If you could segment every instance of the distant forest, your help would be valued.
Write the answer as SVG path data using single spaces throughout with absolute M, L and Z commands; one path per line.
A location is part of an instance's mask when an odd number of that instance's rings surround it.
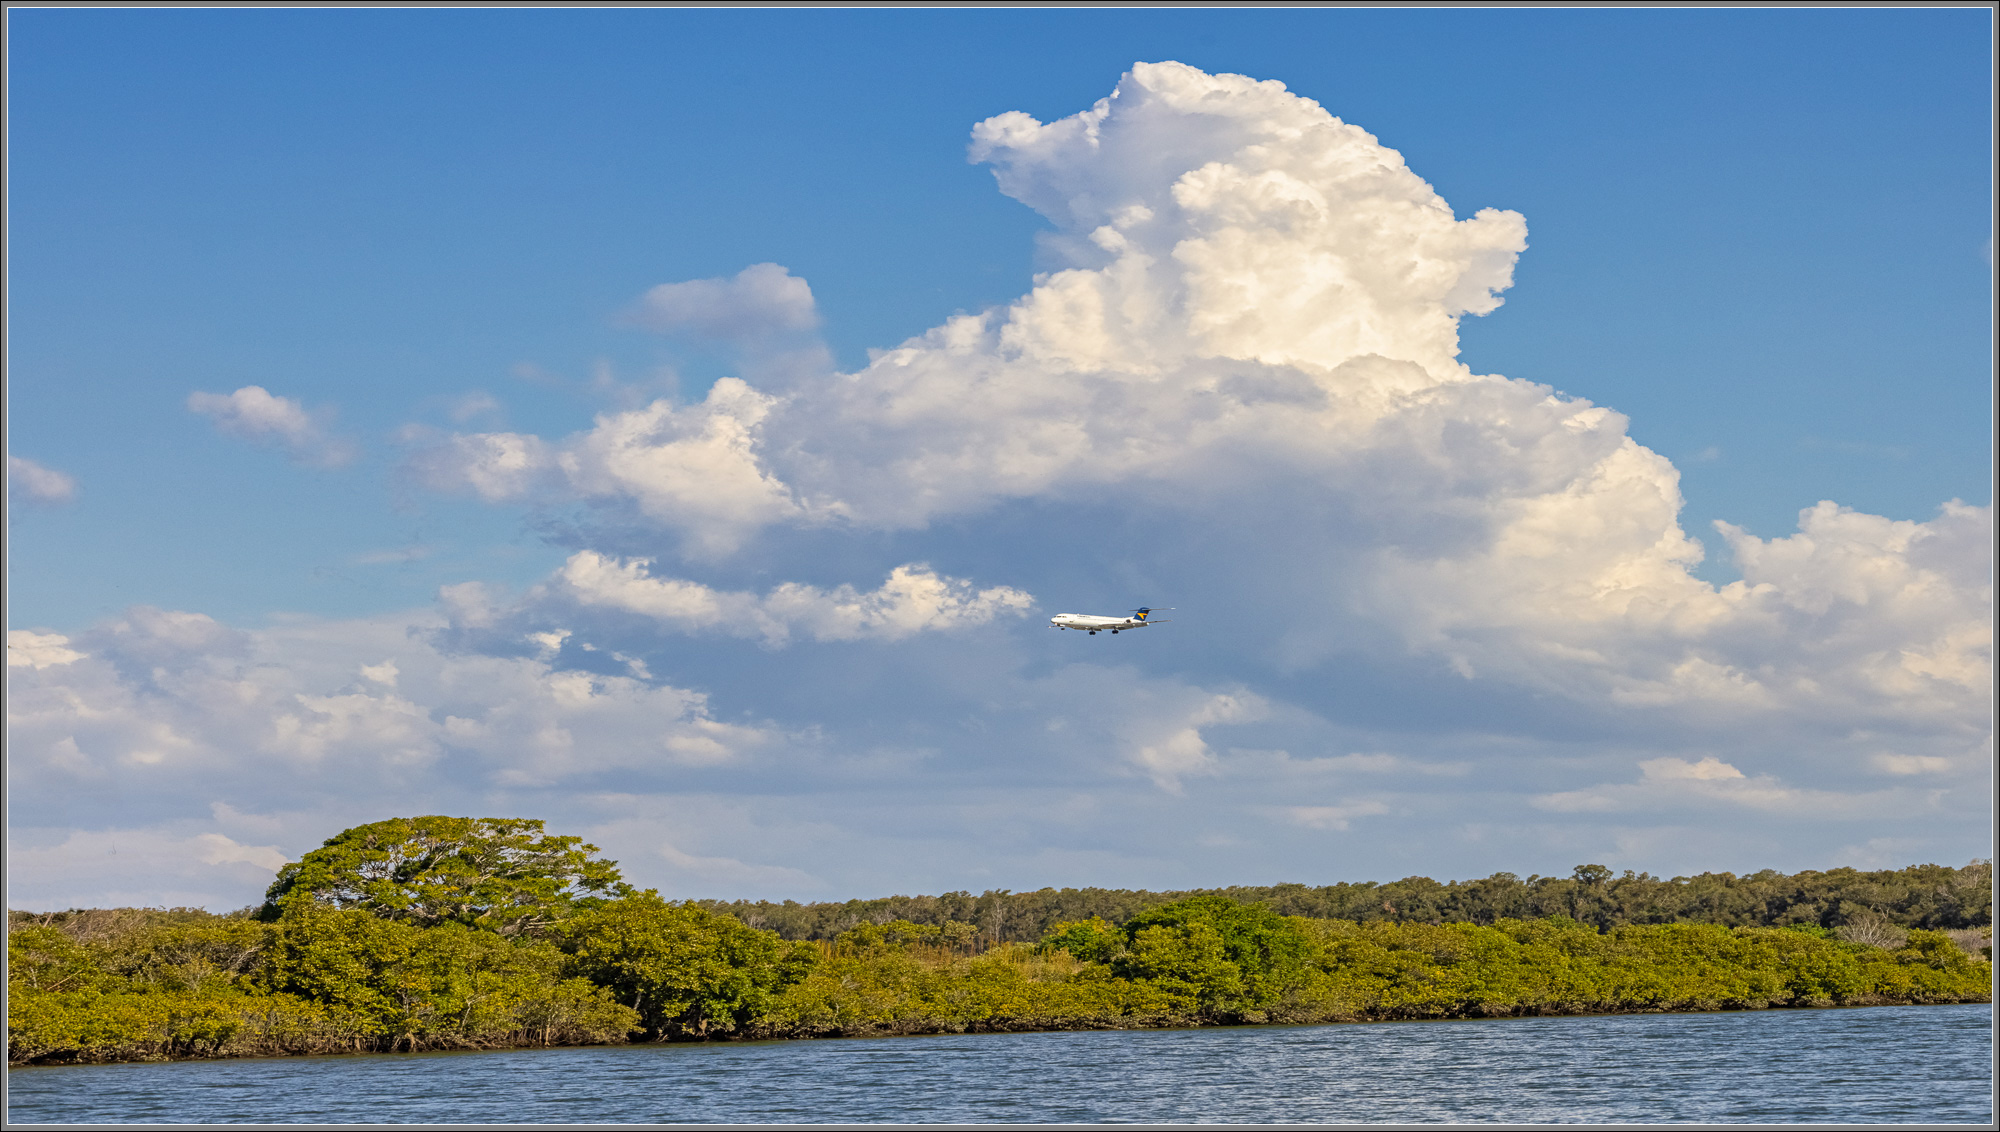
M 1170 891 L 1076 888 L 888 897 L 831 902 L 693 900 L 695 904 L 791 940 L 830 940 L 859 925 L 903 921 L 941 927 L 949 922 L 971 923 L 996 943 L 1040 941 L 1059 923 L 1097 918 L 1120 924 L 1149 909 L 1207 894 L 1265 906 L 1282 915 L 1365 923 L 1480 924 L 1564 916 L 1602 930 L 1629 925 L 1700 923 L 1737 927 L 1815 925 L 1832 931 L 1866 919 L 1905 929 L 1948 930 L 1990 926 L 1992 905 L 1992 863 L 1977 859 L 1966 866 L 1919 865 L 1895 870 L 1860 871 L 1849 867 L 1787 875 L 1769 869 L 1740 877 L 1727 872 L 1663 879 L 1629 871 L 1619 874 L 1601 865 L 1579 865 L 1569 877 L 1518 876 L 1504 872 L 1479 880 L 1441 882 L 1417 876 L 1386 883 L 1285 884 Z

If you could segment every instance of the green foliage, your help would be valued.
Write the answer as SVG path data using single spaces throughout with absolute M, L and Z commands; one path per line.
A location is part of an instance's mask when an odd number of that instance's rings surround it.
M 507 938 L 448 921 L 426 930 L 356 909 L 330 909 L 305 902 L 287 907 L 286 915 L 268 929 L 257 984 L 264 990 L 313 1002 L 358 1023 L 363 1033 L 389 1039 L 390 1049 L 481 1045 L 480 1035 L 530 1031 L 546 1035 L 558 1030 L 596 1040 L 619 1040 L 638 1023 L 634 1013 L 587 980 L 564 976 L 565 955 L 547 941 Z
M 693 906 L 668 903 L 651 890 L 582 911 L 564 927 L 562 946 L 568 953 L 568 968 L 632 1005 L 648 1034 L 659 1041 L 672 1037 L 707 1037 L 738 1032 L 770 1007 L 774 993 L 803 976 L 820 957 L 813 947 L 783 943 L 774 933 L 755 931 L 730 918 Z
M 1114 960 L 1113 973 L 1121 978 L 1148 982 L 1166 992 L 1184 1009 L 1231 1012 L 1246 1004 L 1247 995 L 1241 968 L 1229 959 L 1224 938 L 1212 923 L 1196 920 L 1188 923 L 1142 927 L 1132 934 L 1127 952 Z
M 1293 922 L 1264 906 L 1240 904 L 1219 896 L 1202 895 L 1145 911 L 1126 923 L 1127 953 L 1111 961 L 1114 972 L 1122 977 L 1151 980 L 1176 994 L 1192 996 L 1203 1010 L 1221 1014 L 1241 1013 L 1276 1001 L 1285 986 L 1295 983 L 1312 947 L 1309 940 Z
M 1062 951 L 1084 962 L 1109 963 L 1123 951 L 1126 940 L 1123 932 L 1100 917 L 1093 917 L 1089 920 L 1073 922 L 1058 922 L 1044 937 L 1038 949 L 1045 953 Z
M 112 909 L 9 915 L 9 1060 L 97 1061 L 363 1050 L 382 1051 L 628 1041 L 1018 1030 L 1991 1001 L 1991 927 L 1928 923 L 1986 913 L 1968 885 L 1991 873 L 1926 867 L 1889 874 L 1828 873 L 1662 882 L 1587 865 L 1560 879 L 1498 877 L 1454 886 L 1422 879 L 1325 891 L 1279 885 L 1257 903 L 1216 892 L 1142 902 L 1120 915 L 1053 916 L 1070 896 L 949 894 L 904 916 L 853 916 L 823 938 L 794 942 L 706 906 L 632 892 L 578 839 L 545 835 L 539 822 L 428 818 L 378 823 L 345 832 L 283 874 L 257 919 L 185 909 Z M 1336 896 L 1365 914 L 1346 917 L 1298 914 Z M 1007 932 L 1044 922 L 1039 943 L 1005 942 Z M 1803 890 L 1818 892 L 1815 916 L 1786 901 Z M 1477 917 L 1453 921 L 1439 911 L 1482 908 Z M 1493 914 L 1527 901 L 1535 915 Z
M 1047 953 L 1022 945 L 1003 945 L 973 957 L 921 957 L 922 945 L 854 952 L 834 944 L 825 948 L 829 955 L 779 995 L 751 1032 L 759 1036 L 798 1037 L 981 1031 L 1013 1031 L 1188 1024 L 1198 1020 L 1182 1001 L 1153 984 L 1111 978 L 1103 967 L 1085 965 L 1064 954 Z
M 95 1055 L 97 1059 L 150 1059 L 211 1053 L 233 1037 L 238 1025 L 228 1003 L 216 1000 L 151 994 L 43 993 L 9 993 L 9 1056 L 12 1061 L 40 1060 L 67 1054 Z
M 266 934 L 260 925 L 243 919 L 217 918 L 206 921 L 177 921 L 146 927 L 123 939 L 107 965 L 135 989 L 197 995 L 231 988 L 254 967 Z
M 386 820 L 346 830 L 279 871 L 258 918 L 276 921 L 288 907 L 303 901 L 339 908 L 362 908 L 382 916 L 428 926 L 450 921 L 490 928 L 509 934 L 553 926 L 589 899 L 629 893 L 613 862 L 593 858 L 598 849 L 576 837 L 544 834 L 541 820 L 430 816 Z
M 942 949 L 954 953 L 972 951 L 978 932 L 973 924 L 950 920 L 938 925 L 917 923 L 906 920 L 893 920 L 886 923 L 861 924 L 839 935 L 835 941 L 839 950 L 854 952 L 874 952 L 886 948 L 897 948 L 912 945 Z
M 10 992 L 72 993 L 94 991 L 108 979 L 100 950 L 79 942 L 58 928 L 39 925 L 28 925 L 10 931 L 8 937 L 8 969 Z
M 1318 943 L 1317 971 L 1288 992 L 1288 1008 L 1277 1013 L 1301 1020 L 1309 1018 L 1419 1018 L 1872 1004 L 1895 1002 L 1988 1001 L 1991 993 L 1991 964 L 1968 954 L 1940 933 L 1911 933 L 1922 945 L 1893 950 L 1838 941 L 1796 931 L 1694 924 L 1628 925 L 1603 934 L 1574 920 L 1432 925 L 1299 921 Z
M 1712 873 L 1665 879 L 1584 864 L 1565 877 L 1518 876 L 1505 872 L 1481 879 L 1443 883 L 1424 877 L 1318 886 L 1285 884 L 1177 893 L 1087 888 L 888 897 L 825 903 L 700 901 L 706 907 L 791 939 L 831 940 L 859 924 L 903 920 L 922 924 L 973 923 L 988 941 L 1038 942 L 1058 925 L 1098 918 L 1119 924 L 1148 909 L 1199 895 L 1219 895 L 1240 903 L 1261 903 L 1284 915 L 1363 922 L 1494 923 L 1501 919 L 1531 920 L 1563 915 L 1605 930 L 1622 925 L 1691 922 L 1776 927 L 1805 922 L 1836 930 L 1860 914 L 1873 914 L 1896 926 L 1932 930 L 1972 929 L 1992 924 L 1992 863 L 1978 860 L 1964 867 L 1929 865 L 1865 872 L 1849 868 L 1784 874 L 1769 870 L 1747 875 Z
M 339 910 L 299 901 L 272 925 L 221 917 L 152 924 L 133 916 L 129 933 L 77 940 L 58 927 L 29 923 L 10 931 L 9 1040 L 13 1060 L 124 1060 L 238 1054 L 323 1052 L 340 1049 L 459 1048 L 621 1040 L 639 1024 L 635 1012 L 614 1002 L 601 987 L 562 972 L 565 956 L 545 941 L 507 937 L 449 922 L 427 929 L 357 909 Z

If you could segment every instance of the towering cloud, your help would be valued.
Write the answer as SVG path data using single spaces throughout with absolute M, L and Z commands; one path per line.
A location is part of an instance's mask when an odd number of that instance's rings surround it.
M 639 521 L 682 534 L 694 551 L 727 552 L 758 527 L 913 528 L 1020 499 L 1046 505 L 1118 503 L 1183 534 L 1218 523 L 1286 546 L 1284 560 L 1250 563 L 1211 581 L 1211 591 L 1261 605 L 1257 595 L 1282 594 L 1303 625 L 1284 630 L 1283 652 L 1295 664 L 1324 658 L 1362 622 L 1472 678 L 1497 679 L 1607 704 L 1692 704 L 1721 717 L 1780 710 L 1980 725 L 1991 658 L 1984 576 L 1991 511 L 1951 504 L 1933 521 L 1893 523 L 1823 505 L 1804 514 L 1799 535 L 1769 542 L 1726 528 L 1745 580 L 1718 589 L 1690 573 L 1706 551 L 1677 524 L 1682 501 L 1675 467 L 1628 437 L 1623 415 L 1527 381 L 1475 374 L 1458 360 L 1458 319 L 1495 311 L 1527 236 L 1520 215 L 1486 208 L 1463 220 L 1388 147 L 1280 84 L 1167 63 L 1139 65 L 1093 109 L 1047 125 L 1013 112 L 976 126 L 971 156 L 992 166 L 1001 189 L 1046 216 L 1068 261 L 1010 307 L 960 316 L 877 357 L 867 368 L 776 394 L 724 380 L 697 406 L 653 405 L 601 418 L 593 430 L 557 444 L 515 435 L 463 438 L 432 456 L 436 482 L 519 482 L 526 452 L 549 471 L 548 490 L 595 501 L 625 501 Z M 801 319 L 810 294 L 783 270 L 762 264 L 737 277 L 656 288 L 641 305 L 658 319 L 708 326 L 733 302 Z

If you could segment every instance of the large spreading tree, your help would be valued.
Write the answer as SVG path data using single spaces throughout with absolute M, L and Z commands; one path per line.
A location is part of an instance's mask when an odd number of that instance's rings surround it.
M 425 926 L 454 921 L 513 934 L 550 927 L 568 918 L 581 903 L 630 893 L 614 862 L 596 857 L 599 849 L 578 837 L 547 834 L 540 819 L 425 817 L 389 819 L 345 830 L 281 871 L 269 889 L 259 918 L 276 919 L 291 905 L 301 902 L 338 908 L 359 908 Z

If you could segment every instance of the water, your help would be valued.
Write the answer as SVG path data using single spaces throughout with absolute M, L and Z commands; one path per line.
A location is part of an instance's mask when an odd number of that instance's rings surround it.
M 1067 1122 L 1953 1123 L 1986 1124 L 1993 1118 L 1990 1005 L 1224 1029 L 1029 1034 L 338 1057 L 20 1069 L 9 1073 L 8 1122 L 338 1123 Z

